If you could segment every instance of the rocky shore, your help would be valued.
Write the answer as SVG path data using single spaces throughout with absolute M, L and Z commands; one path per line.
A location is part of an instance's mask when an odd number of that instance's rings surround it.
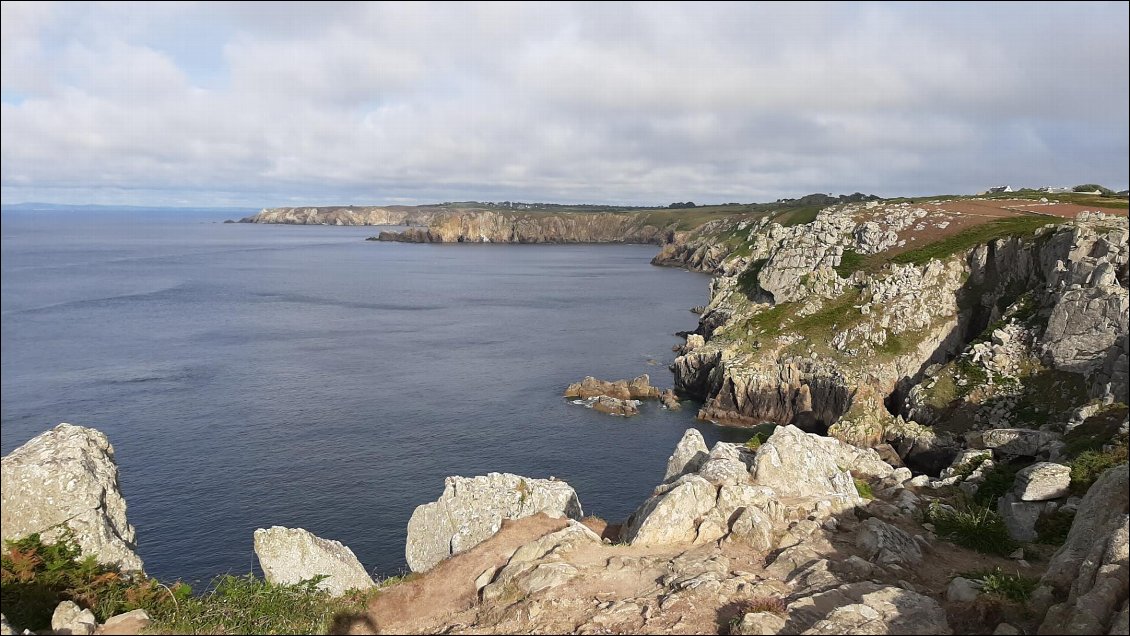
M 701 400 L 700 419 L 749 428 L 750 442 L 708 445 L 693 428 L 682 435 L 654 489 L 627 519 L 585 518 L 577 491 L 560 479 L 508 474 L 448 477 L 437 500 L 417 507 L 406 529 L 405 559 L 416 575 L 366 596 L 363 610 L 334 620 L 336 633 L 581 633 L 890 634 L 1008 633 L 1125 634 L 1130 630 L 1130 476 L 1127 469 L 1130 375 L 1130 231 L 1125 214 L 1077 210 L 1048 203 L 863 200 L 832 204 L 800 223 L 767 215 L 711 220 L 691 230 L 645 223 L 643 215 L 529 215 L 483 211 L 429 211 L 429 219 L 379 208 L 262 212 L 254 222 L 421 222 L 428 226 L 381 239 L 426 242 L 654 242 L 663 246 L 653 262 L 712 273 L 711 298 L 672 365 L 674 392 L 662 392 L 646 377 L 608 382 L 589 377 L 567 388 L 564 395 L 626 416 L 636 399 Z M 131 577 L 144 577 L 108 439 L 93 429 L 61 424 L 3 457 L 3 540 L 72 537 L 84 554 Z M 249 536 L 268 582 L 285 585 L 313 579 L 320 592 L 337 598 L 377 586 L 348 547 L 297 528 L 270 527 Z M 81 606 L 58 605 L 59 633 L 106 631 Z

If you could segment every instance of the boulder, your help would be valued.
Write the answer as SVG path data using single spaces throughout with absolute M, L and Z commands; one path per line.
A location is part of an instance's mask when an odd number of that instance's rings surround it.
M 319 576 L 328 576 L 316 586 L 334 596 L 339 596 L 350 590 L 365 590 L 376 586 L 351 550 L 339 542 L 318 537 L 303 529 L 274 526 L 269 529 L 257 529 L 254 533 L 254 550 L 267 581 L 275 584 L 290 585 Z
M 27 442 L 3 458 L 0 473 L 2 484 L 0 496 L 0 541 L 13 541 L 38 532 L 46 543 L 57 540 L 69 529 L 83 554 L 95 556 L 101 563 L 118 567 L 124 571 L 143 571 L 143 562 L 136 552 L 136 531 L 126 518 L 126 503 L 121 493 L 113 448 L 104 434 L 94 429 L 63 423 Z
M 775 613 L 760 611 L 745 614 L 739 624 L 729 633 L 747 636 L 774 636 L 782 632 L 786 623 L 785 617 Z
M 670 482 L 685 474 L 697 472 L 706 460 L 709 454 L 709 450 L 701 433 L 695 429 L 687 429 L 677 445 L 673 454 L 669 457 L 664 477 L 664 482 Z
M 946 600 L 950 602 L 966 603 L 976 600 L 980 593 L 981 586 L 975 581 L 958 576 L 954 578 L 947 587 L 946 596 Z
M 1037 590 L 1033 595 L 1034 603 L 1048 605 L 1050 601 L 1066 599 L 1048 609 L 1039 630 L 1039 634 L 1094 634 L 1117 633 L 1127 603 L 1130 580 L 1130 513 L 1130 479 L 1125 463 L 1108 469 L 1090 488 L 1079 507 L 1065 543 L 1053 556 Z
M 972 448 L 981 449 L 991 449 L 998 452 L 1012 455 L 1034 457 L 1050 449 L 1053 443 L 1059 441 L 1059 434 L 1029 429 L 1009 428 L 1007 429 L 993 429 L 971 433 L 967 437 L 967 442 Z
M 918 545 L 910 535 L 902 530 L 879 519 L 872 517 L 862 522 L 855 544 L 862 549 L 870 560 L 880 565 L 888 565 L 895 564 L 903 566 L 913 566 L 919 564 L 922 559 L 922 554 Z
M 1071 471 L 1070 467 L 1060 464 L 1049 462 L 1039 462 L 1023 469 L 1017 473 L 1014 484 L 1013 491 L 1022 501 L 1043 501 L 1068 496 L 1071 477 Z
M 130 636 L 140 634 L 150 625 L 151 619 L 147 612 L 141 608 L 111 617 L 96 630 L 95 634 L 101 636 Z
M 1012 491 L 997 499 L 997 511 L 1002 517 L 1011 538 L 1017 541 L 1027 542 L 1036 540 L 1038 536 L 1035 526 L 1038 519 L 1045 509 L 1046 505 L 1044 502 L 1035 502 L 1023 501 Z
M 11 627 L 6 618 L 1 612 L 0 614 L 0 636 L 10 636 L 14 634 L 14 629 Z
M 661 487 L 661 492 L 647 500 L 629 519 L 624 528 L 624 540 L 633 545 L 660 545 L 678 543 L 689 543 L 695 540 L 700 522 L 715 506 L 717 490 L 711 483 L 697 475 L 686 475 L 667 486 Z
M 681 410 L 682 406 L 681 402 L 672 389 L 666 389 L 660 394 L 659 399 L 665 408 L 674 411 Z
M 801 634 L 935 634 L 946 635 L 951 634 L 943 608 L 932 598 L 903 588 L 867 582 L 846 585 L 796 600 L 789 605 L 789 624 L 800 629 L 805 625 L 812 624 Z
M 593 403 L 592 408 L 597 411 L 608 414 L 626 417 L 637 415 L 639 411 L 636 400 L 624 400 L 603 395 L 596 398 Z
M 444 491 L 437 501 L 418 506 L 409 520 L 405 554 L 409 567 L 416 572 L 426 571 L 448 556 L 470 549 L 496 533 L 501 527 L 502 519 L 518 519 L 541 513 L 554 517 L 579 519 L 583 515 L 580 503 L 573 488 L 563 481 L 534 479 L 507 473 L 491 473 L 487 475 L 470 478 L 455 476 L 446 478 Z
M 862 473 L 880 473 L 876 476 L 884 477 L 893 473 L 893 468 L 881 460 L 874 451 L 856 448 L 832 438 L 806 433 L 793 426 L 778 426 L 771 437 L 759 447 L 753 459 L 753 466 L 750 471 L 757 484 L 769 487 L 782 496 L 813 497 L 826 497 L 835 502 L 840 509 L 857 504 L 861 501 L 849 469 L 858 469 Z
M 92 612 L 88 609 L 81 608 L 72 601 L 64 601 L 58 604 L 51 617 L 51 629 L 54 634 L 70 635 L 92 635 L 97 627 L 97 622 Z

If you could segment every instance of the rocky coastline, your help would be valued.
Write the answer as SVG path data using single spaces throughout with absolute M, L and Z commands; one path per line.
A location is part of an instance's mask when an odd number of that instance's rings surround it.
M 707 444 L 695 429 L 685 431 L 651 494 L 623 521 L 586 518 L 576 491 L 560 479 L 499 473 L 448 477 L 437 500 L 417 507 L 407 527 L 405 557 L 415 577 L 372 592 L 360 613 L 336 617 L 334 633 L 704 633 L 771 634 L 1127 633 L 1130 614 L 1130 476 L 1127 470 L 1130 253 L 1126 214 L 1031 206 L 941 201 L 878 201 L 862 199 L 822 207 L 810 221 L 785 224 L 768 215 L 710 220 L 687 231 L 633 214 L 528 216 L 485 210 L 408 212 L 384 208 L 265 211 L 245 222 L 331 222 L 335 224 L 427 224 L 380 240 L 508 243 L 637 242 L 661 245 L 653 263 L 711 273 L 711 298 L 672 365 L 674 392 L 662 392 L 646 377 L 610 382 L 589 377 L 565 389 L 565 398 L 611 402 L 607 411 L 624 416 L 635 399 L 700 400 L 699 419 L 749 428 L 750 442 Z M 109 441 L 94 430 L 61 423 L 3 458 L 3 539 L 72 537 L 83 553 L 129 576 L 144 577 Z M 348 547 L 297 528 L 257 529 L 251 540 L 268 583 L 287 585 L 313 580 L 317 590 L 335 598 L 378 587 Z M 110 633 L 82 607 L 59 605 L 57 633 Z

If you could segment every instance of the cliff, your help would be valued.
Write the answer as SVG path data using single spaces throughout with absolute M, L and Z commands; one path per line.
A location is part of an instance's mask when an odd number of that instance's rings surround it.
M 330 206 L 326 207 L 298 207 L 264 208 L 254 215 L 241 219 L 239 223 L 296 224 L 351 226 L 384 225 L 425 225 L 437 216 L 443 214 L 444 210 L 433 207 L 418 207 L 396 206 L 383 207 L 371 206 Z

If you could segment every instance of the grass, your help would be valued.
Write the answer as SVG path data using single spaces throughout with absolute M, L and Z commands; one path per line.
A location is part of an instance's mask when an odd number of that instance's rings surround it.
M 979 486 L 974 498 L 975 503 L 988 507 L 995 506 L 997 499 L 1006 494 L 1014 485 L 1016 474 L 1029 464 L 1016 464 L 998 463 L 984 475 L 984 479 Z
M 813 221 L 817 218 L 819 212 L 827 206 L 819 205 L 805 206 L 780 213 L 771 219 L 783 226 L 787 227 L 809 223 Z
M 982 585 L 981 591 L 985 594 L 996 596 L 1018 603 L 1027 602 L 1039 583 L 1039 579 L 1022 575 L 1018 572 L 1014 574 L 1008 574 L 998 567 L 991 570 L 976 571 L 962 574 L 966 578 L 980 581 Z
M 1085 451 L 1096 451 L 1117 438 L 1121 423 L 1125 420 L 1130 409 L 1123 403 L 1114 403 L 1104 408 L 1087 419 L 1064 436 L 1065 445 L 1063 452 L 1068 458 L 1073 458 Z
M 927 508 L 924 519 L 933 524 L 939 536 L 961 546 L 986 554 L 1006 556 L 1015 550 L 1017 543 L 1011 539 L 1002 517 L 991 507 L 962 504 L 951 510 L 934 503 Z
M 841 257 L 840 263 L 833 268 L 841 278 L 848 278 L 855 272 L 861 269 L 867 261 L 867 257 L 853 250 L 845 250 Z
M 953 235 L 915 249 L 904 252 L 893 257 L 891 261 L 896 263 L 922 265 L 934 259 L 942 259 L 1002 237 L 1028 235 L 1047 225 L 1065 221 L 1059 218 L 1040 215 L 1023 215 L 997 219 L 983 224 L 965 229 Z
M 1080 453 L 1071 463 L 1071 479 L 1070 488 L 1073 493 L 1082 497 L 1105 470 L 1128 461 L 1128 446 L 1124 443 L 1120 443 L 1107 450 L 1091 450 Z
M 865 480 L 855 477 L 853 480 L 858 494 L 861 498 L 869 500 L 874 499 L 874 497 L 871 486 Z
M 169 586 L 145 577 L 129 578 L 111 567 L 100 564 L 91 556 L 83 557 L 72 535 L 65 535 L 53 544 L 44 543 L 38 534 L 8 543 L 0 561 L 0 600 L 6 617 L 12 625 L 37 631 L 49 629 L 52 614 L 59 601 L 70 600 L 91 611 L 100 623 L 117 614 L 143 608 L 153 620 L 150 630 L 159 633 L 251 634 L 324 633 L 336 615 L 363 610 L 372 592 L 360 592 L 336 598 L 316 588 L 321 576 L 293 585 L 274 585 L 252 575 L 240 576 L 225 575 L 216 579 L 207 593 L 193 597 L 191 587 L 179 582 Z M 402 576 L 382 581 L 381 588 L 398 582 Z

